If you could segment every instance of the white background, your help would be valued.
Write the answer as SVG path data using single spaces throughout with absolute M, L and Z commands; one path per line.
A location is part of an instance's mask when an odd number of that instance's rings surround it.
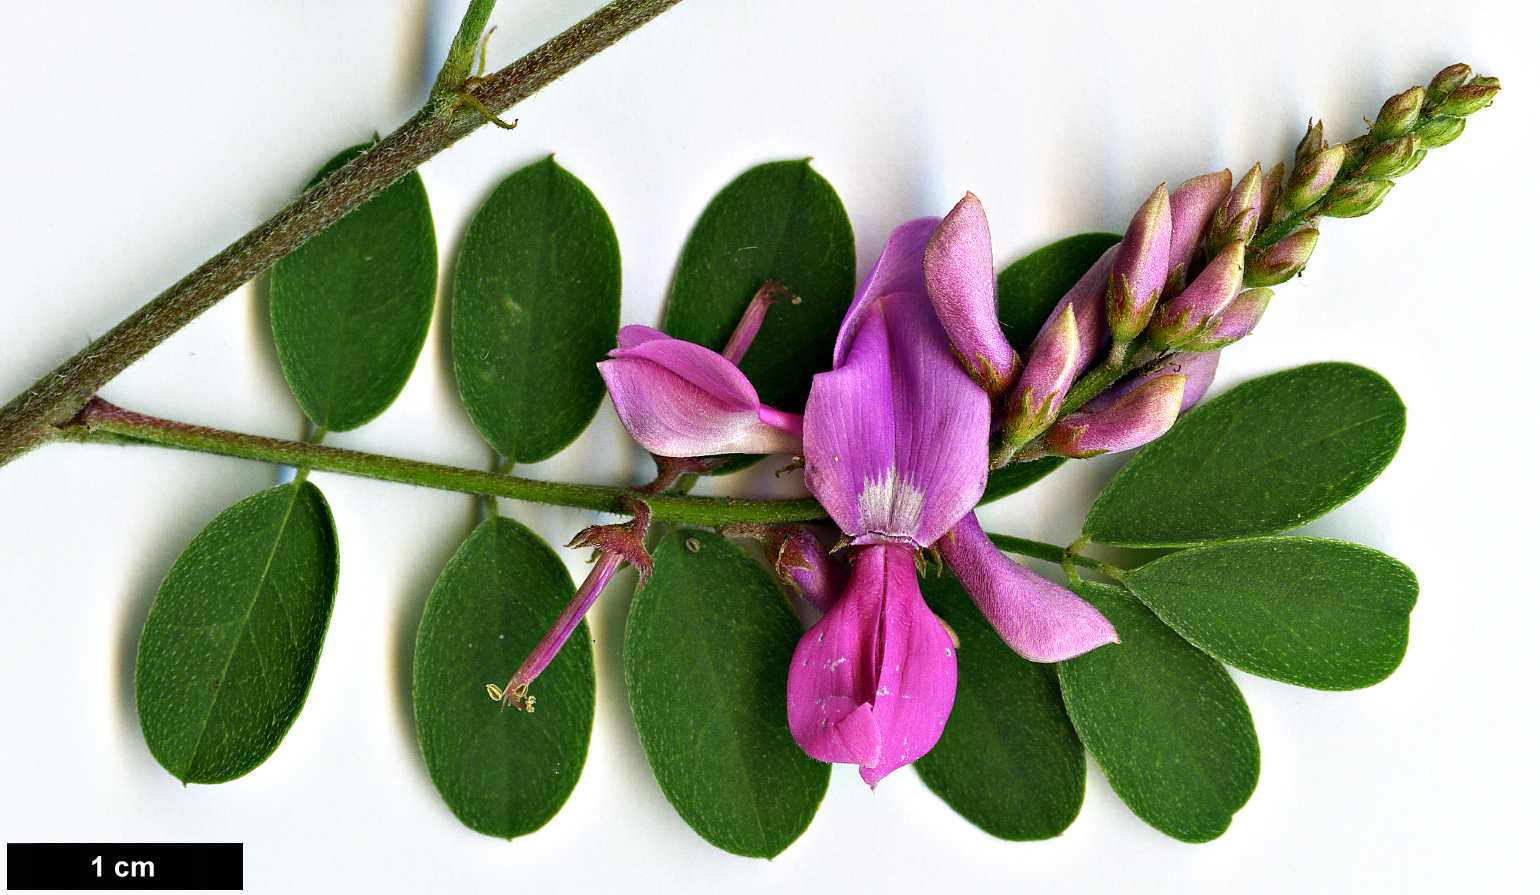
M 276 481 L 272 467 L 144 447 L 49 446 L 0 469 L 0 831 L 6 841 L 244 841 L 248 891 L 840 891 L 1229 892 L 1500 891 L 1534 874 L 1521 863 L 1536 836 L 1536 631 L 1533 347 L 1540 324 L 1534 276 L 1535 26 L 1526 3 L 1422 1 L 1272 4 L 952 1 L 689 0 L 517 109 L 518 130 L 481 132 L 424 166 L 446 272 L 474 207 L 506 174 L 551 152 L 607 205 L 624 254 L 624 322 L 656 323 L 679 249 L 698 211 L 730 179 L 757 162 L 808 156 L 841 194 L 854 225 L 862 274 L 896 223 L 945 211 L 968 189 L 988 208 L 1000 267 L 1063 235 L 1120 228 L 1156 183 L 1285 157 L 1310 116 L 1323 117 L 1333 141 L 1355 137 L 1385 98 L 1460 60 L 1507 85 L 1453 146 L 1437 150 L 1367 219 L 1329 222 L 1306 276 L 1281 288 L 1256 336 L 1225 354 L 1217 388 L 1308 361 L 1351 360 L 1386 374 L 1409 406 L 1402 452 L 1374 486 L 1308 531 L 1363 542 L 1408 562 L 1422 581 L 1407 661 L 1387 683 L 1355 693 L 1319 693 L 1238 674 L 1263 744 L 1262 782 L 1223 838 L 1186 846 L 1149 829 L 1120 804 L 1094 766 L 1080 820 L 1050 843 L 1001 843 L 961 820 L 904 769 L 872 792 L 842 766 L 810 831 L 772 863 L 719 853 L 678 819 L 652 780 L 632 725 L 619 666 L 626 587 L 613 588 L 593 616 L 600 689 L 592 756 L 568 807 L 540 833 L 509 843 L 466 831 L 440 803 L 416 750 L 409 707 L 410 645 L 427 590 L 477 516 L 470 497 L 316 474 L 337 516 L 344 564 L 330 634 L 307 706 L 275 757 L 239 782 L 183 788 L 147 754 L 132 705 L 132 658 L 149 600 L 180 549 L 217 512 Z M 10 397 L 285 202 L 336 150 L 392 129 L 420 103 L 458 16 L 457 3 L 282 0 L 254 3 L 82 1 L 0 6 L 0 401 Z M 282 437 L 302 435 L 302 418 L 279 373 L 261 292 L 245 287 L 102 390 L 110 401 L 149 414 Z M 419 368 L 398 403 L 375 423 L 327 442 L 485 469 L 491 459 L 454 397 L 440 312 Z M 985 516 L 995 530 L 1067 544 L 1114 463 L 1086 462 Z M 562 456 L 526 474 L 634 484 L 646 468 L 605 405 L 594 428 Z M 592 10 L 596 0 L 505 1 L 494 14 L 493 62 L 502 65 Z M 573 511 L 507 504 L 504 510 L 560 543 L 593 518 Z

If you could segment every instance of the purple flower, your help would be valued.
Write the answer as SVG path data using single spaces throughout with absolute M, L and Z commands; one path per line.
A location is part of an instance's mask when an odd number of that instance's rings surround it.
M 1089 604 L 1004 558 L 989 544 L 971 513 L 986 484 L 991 417 L 990 398 L 962 367 L 925 295 L 874 288 L 860 294 L 848 313 L 836 344 L 835 369 L 814 377 L 803 430 L 807 485 L 855 547 L 853 573 L 841 596 L 799 643 L 788 678 L 788 720 L 793 737 L 813 758 L 857 764 L 869 785 L 926 753 L 938 739 L 956 695 L 955 644 L 919 594 L 914 564 L 916 551 L 936 544 L 1008 643 L 1030 658 L 1056 661 L 1116 639 L 1110 627 Z M 1072 330 L 1073 313 L 1065 315 L 1063 326 Z M 1072 343 L 1059 352 L 1072 357 Z
M 917 549 L 930 546 L 978 502 L 987 478 L 990 400 L 959 365 L 944 332 L 924 295 L 896 292 L 853 303 L 837 341 L 835 369 L 813 377 L 804 426 L 805 479 L 810 490 L 855 545 L 890 544 Z
M 623 425 L 637 442 L 654 454 L 673 457 L 689 457 L 729 452 L 794 454 L 800 450 L 802 417 L 762 405 L 749 379 L 728 359 L 697 344 L 673 338 L 657 330 L 635 325 L 622 328 L 617 336 L 619 345 L 598 367 Z
M 956 695 L 956 655 L 949 632 L 922 601 L 911 549 L 880 544 L 856 549 L 851 583 L 829 612 L 805 634 L 794 653 L 788 684 L 788 722 L 799 745 L 816 760 L 859 764 L 862 778 L 873 787 L 890 772 L 924 755 L 939 739 Z

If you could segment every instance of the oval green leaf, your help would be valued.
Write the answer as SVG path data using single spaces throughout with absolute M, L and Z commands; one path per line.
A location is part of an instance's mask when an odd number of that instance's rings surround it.
M 1380 474 L 1396 452 L 1405 428 L 1405 407 L 1387 380 L 1366 368 L 1346 363 L 1317 363 L 1248 381 L 1184 417 L 1163 437 L 1143 448 L 1103 491 L 1089 512 L 1084 531 L 1095 541 L 1110 545 L 1152 547 L 1181 546 L 1290 530 L 1318 518 L 1356 495 Z
M 1128 574 L 1127 584 L 1161 619 L 1188 640 L 1219 660 L 1247 672 L 1293 684 L 1327 690 L 1355 689 L 1378 683 L 1398 668 L 1407 648 L 1410 613 L 1416 602 L 1419 584 L 1409 568 L 1390 557 L 1361 545 L 1323 539 L 1279 538 L 1233 542 L 1181 551 L 1155 560 Z
M 417 635 L 413 674 L 413 704 L 419 744 L 432 781 L 448 807 L 467 827 L 484 834 L 509 839 L 534 832 L 554 817 L 575 788 L 587 757 L 595 710 L 595 675 L 588 625 L 583 621 L 534 685 L 538 697 L 534 712 L 506 711 L 488 696 L 487 683 L 502 684 L 530 653 L 573 596 L 574 586 L 564 564 L 543 541 L 514 520 L 494 516 L 481 524 L 454 555 L 431 592 Z
M 1253 792 L 1259 775 L 1259 746 L 1250 713 L 1238 688 L 1223 667 L 1160 622 L 1151 612 L 1115 588 L 1081 582 L 1073 588 L 1111 620 L 1122 640 L 1057 665 L 1066 708 L 1082 741 L 1102 769 L 1112 788 L 1139 818 L 1168 835 L 1186 842 L 1205 842 L 1220 836 Z
M 1085 753 L 1065 711 L 1052 668 L 1023 659 L 1002 642 L 976 608 L 954 576 L 922 579 L 921 585 L 927 604 L 951 626 L 958 639 L 958 686 L 955 702 L 942 737 L 931 751 L 914 763 L 921 780 L 956 811 L 992 836 L 1015 841 L 1048 839 L 1062 834 L 1077 816 L 1084 798 L 1086 778 Z
M 660 787 L 685 822 L 712 845 L 740 856 L 770 858 L 782 852 L 807 828 L 820 804 L 830 778 L 830 767 L 807 756 L 792 739 L 787 722 L 786 681 L 793 651 L 803 632 L 780 589 L 759 564 L 727 540 L 705 531 L 674 531 L 656 548 L 651 576 L 636 594 L 627 624 L 624 651 L 627 686 L 641 742 Z
M 302 707 L 311 684 L 333 604 L 339 570 L 335 526 L 325 498 L 313 484 L 298 481 L 261 492 L 224 511 L 204 528 L 180 555 L 159 590 L 144 627 L 136 659 L 136 703 L 145 740 L 157 761 L 184 783 L 220 783 L 245 775 L 273 753 Z
M 418 173 L 412 172 L 275 264 L 271 274 L 271 322 L 282 369 L 303 410 L 318 427 L 338 432 L 355 428 L 380 415 L 400 394 L 424 345 L 436 293 L 438 261 L 434 229 L 427 194 Z M 341 152 L 318 173 L 312 185 L 369 147 L 367 143 Z
M 769 280 L 777 280 L 794 298 L 781 297 L 769 311 L 756 338 L 740 364 L 764 403 L 788 412 L 802 412 L 813 375 L 830 369 L 835 338 L 855 289 L 855 255 L 853 231 L 841 201 L 830 184 L 804 160 L 762 164 L 741 175 L 714 197 L 698 220 L 685 245 L 662 328 L 672 336 L 721 351 L 756 292 Z
M 452 348 L 454 371 L 463 403 L 483 437 L 503 456 L 522 464 L 547 459 L 573 441 L 594 417 L 605 390 L 595 365 L 613 348 L 619 321 L 621 274 L 619 244 L 606 212 L 588 188 L 548 157 L 509 176 L 488 198 L 468 228 L 457 262 L 452 293 Z

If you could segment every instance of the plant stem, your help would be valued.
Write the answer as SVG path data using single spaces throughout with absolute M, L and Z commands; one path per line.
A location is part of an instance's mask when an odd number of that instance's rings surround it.
M 491 497 L 500 497 L 580 508 L 629 516 L 628 501 L 642 501 L 651 507 L 655 519 L 712 526 L 740 523 L 772 523 L 812 521 L 826 518 L 826 513 L 813 498 L 790 500 L 753 500 L 692 497 L 672 493 L 652 494 L 638 489 L 542 481 L 496 473 L 215 429 L 155 418 L 125 410 L 94 397 L 76 418 L 58 430 L 59 436 L 71 441 L 103 443 L 145 443 L 293 466 L 320 472 L 332 472 Z
M 439 152 L 488 123 L 483 113 L 465 107 L 440 83 L 420 112 L 369 150 L 305 192 L 275 216 L 220 252 L 0 409 L 0 466 L 37 446 L 60 437 L 58 428 L 73 418 L 103 386 L 139 358 L 249 280 Z M 616 0 L 511 65 L 473 83 L 451 84 L 497 114 L 532 94 L 675 4 L 680 0 Z M 492 5 L 484 0 L 475 0 L 466 20 L 470 25 L 478 14 L 482 23 Z M 463 55 L 464 34 L 457 36 L 456 51 Z
M 1114 568 L 1105 563 L 1076 554 L 1061 546 L 1001 534 L 989 533 L 988 536 L 992 543 L 1004 551 L 1057 563 L 1061 563 L 1068 560 L 1082 567 L 1105 573 L 1107 569 Z

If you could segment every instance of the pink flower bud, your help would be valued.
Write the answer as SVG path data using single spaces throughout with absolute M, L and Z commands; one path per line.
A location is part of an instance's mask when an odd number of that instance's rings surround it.
M 627 326 L 617 334 L 619 345 L 598 367 L 621 421 L 634 439 L 651 453 L 673 457 L 688 457 L 719 453 L 800 453 L 802 416 L 781 412 L 760 403 L 751 382 L 728 359 L 701 346 L 671 337 L 645 326 Z
M 1049 429 L 1044 441 L 1051 453 L 1071 458 L 1084 458 L 1104 453 L 1128 450 L 1143 445 L 1166 433 L 1182 409 L 1187 376 L 1180 374 L 1169 374 L 1155 377 L 1131 391 L 1109 407 L 1092 412 L 1071 414 Z
M 1257 230 L 1261 220 L 1263 199 L 1263 175 L 1259 163 L 1246 173 L 1215 214 L 1208 236 L 1207 247 L 1211 257 L 1236 240 L 1248 242 Z
M 1013 453 L 1045 430 L 1057 413 L 1078 372 L 1076 365 L 1080 354 L 1074 308 L 1066 304 L 1044 328 L 1034 342 L 1022 374 L 1007 404 L 1003 432 L 1005 444 Z
M 1176 290 L 1181 290 L 1192 271 L 1193 256 L 1217 211 L 1230 192 L 1232 178 L 1230 171 L 1226 170 L 1198 176 L 1185 182 L 1170 194 L 1171 222 L 1171 238 L 1168 266 L 1168 292 L 1174 280 Z
M 1239 292 L 1243 275 L 1244 244 L 1237 240 L 1220 252 L 1180 295 L 1161 303 L 1149 328 L 1152 346 L 1161 349 L 1178 348 L 1202 334 L 1233 301 Z
M 1273 294 L 1270 288 L 1254 288 L 1241 293 L 1222 313 L 1211 328 L 1186 346 L 1191 351 L 1211 351 L 1225 347 L 1250 334 L 1260 320 Z
M 923 270 L 925 283 L 936 313 L 971 378 L 994 398 L 1010 390 L 1020 372 L 1020 360 L 1000 329 L 990 235 L 987 221 L 980 201 L 970 192 L 960 201 L 935 230 L 924 251 Z
M 1340 171 L 1346 156 L 1346 147 L 1342 144 L 1337 144 L 1305 158 L 1297 163 L 1290 175 L 1283 194 L 1284 207 L 1294 210 L 1307 208 L 1326 195 Z
M 1113 265 L 1107 295 L 1107 322 L 1115 342 L 1128 343 L 1146 327 L 1164 285 L 1169 268 L 1172 226 L 1171 205 L 1165 186 L 1160 185 L 1135 215 L 1118 249 Z

